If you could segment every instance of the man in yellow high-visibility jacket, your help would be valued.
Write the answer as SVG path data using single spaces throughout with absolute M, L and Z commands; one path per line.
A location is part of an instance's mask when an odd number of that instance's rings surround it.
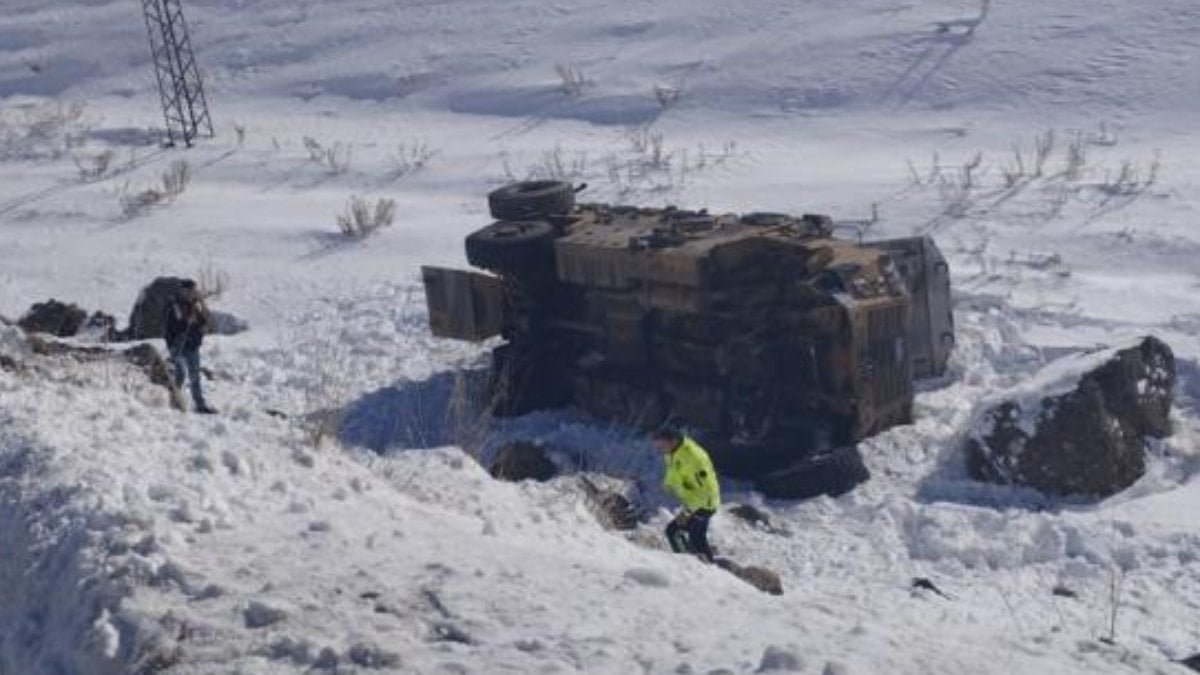
M 679 500 L 683 507 L 666 529 L 666 535 L 673 551 L 678 553 L 691 552 L 710 562 L 714 557 L 707 538 L 708 523 L 720 505 L 720 491 L 718 478 L 708 454 L 699 444 L 685 434 L 677 424 L 669 423 L 653 433 L 652 439 L 657 449 L 663 454 L 666 470 L 663 482 L 664 488 Z

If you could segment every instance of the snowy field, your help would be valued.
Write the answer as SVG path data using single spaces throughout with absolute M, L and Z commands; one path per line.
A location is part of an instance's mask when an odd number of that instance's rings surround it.
M 810 673 L 1186 673 L 1178 661 L 1200 650 L 1200 199 L 1200 5 L 1193 0 L 995 2 L 959 0 L 664 0 L 660 2 L 485 0 L 189 0 L 186 8 L 218 135 L 189 150 L 158 147 L 160 118 L 138 3 L 127 0 L 0 0 L 0 314 L 13 319 L 50 296 L 125 319 L 140 288 L 158 275 L 206 276 L 226 282 L 215 307 L 246 319 L 251 330 L 204 343 L 217 417 L 177 414 L 141 375 L 114 365 L 46 362 L 37 378 L 0 370 L 0 674 L 401 672 L 408 673 L 748 673 L 795 664 Z M 719 570 L 665 552 L 657 534 L 668 518 L 648 442 L 574 411 L 539 413 L 483 430 L 447 417 L 461 371 L 477 366 L 484 348 L 430 338 L 418 276 L 419 264 L 463 265 L 462 237 L 487 223 L 486 191 L 526 176 L 589 182 L 589 199 L 734 211 L 822 212 L 847 222 L 845 237 L 933 234 L 952 263 L 958 345 L 946 377 L 920 385 L 915 421 L 861 445 L 874 479 L 841 498 L 773 503 L 731 484 L 725 501 L 760 505 L 778 528 L 768 533 L 722 513 L 713 522 L 714 543 L 741 561 L 778 569 L 787 592 L 768 597 Z M 1095 504 L 969 482 L 959 448 L 976 403 L 1066 354 L 1156 334 L 1174 348 L 1179 376 L 1174 436 L 1153 446 L 1146 476 L 1123 494 Z M 462 448 L 518 435 L 559 446 L 567 475 L 545 484 L 494 482 Z M 636 482 L 654 516 L 628 538 L 601 528 L 572 475 L 585 466 Z M 334 220 L 353 196 L 395 199 L 396 222 L 361 242 L 343 238 Z M 183 159 L 192 179 L 178 197 L 141 209 L 128 203 Z M 300 423 L 308 413 L 337 408 L 347 419 L 339 436 L 319 441 Z M 14 330 L 0 327 L 0 355 L 22 356 Z M 930 578 L 948 597 L 909 587 L 914 577 Z

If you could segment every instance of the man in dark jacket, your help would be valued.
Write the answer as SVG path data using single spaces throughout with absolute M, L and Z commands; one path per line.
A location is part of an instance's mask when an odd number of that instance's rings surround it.
M 201 389 L 201 374 L 199 352 L 208 318 L 208 314 L 201 295 L 193 282 L 189 280 L 183 284 L 180 290 L 167 306 L 164 324 L 164 336 L 168 349 L 176 387 L 181 387 L 186 377 L 189 382 L 195 413 L 210 414 L 217 412 L 205 402 Z

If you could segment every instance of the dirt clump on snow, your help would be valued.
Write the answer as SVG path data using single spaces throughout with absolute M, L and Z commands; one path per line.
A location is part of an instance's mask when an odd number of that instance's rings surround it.
M 724 569 L 745 582 L 763 592 L 773 595 L 782 595 L 784 591 L 781 578 L 778 573 L 763 567 L 755 566 L 742 566 L 726 558 L 718 557 L 713 561 L 716 565 Z
M 627 496 L 621 492 L 608 486 L 600 485 L 586 476 L 580 476 L 580 483 L 588 500 L 588 504 L 600 523 L 607 529 L 624 531 L 636 529 L 639 520 L 638 515 L 638 510 Z
M 792 649 L 787 649 L 774 645 L 766 647 L 761 658 L 759 666 L 755 672 L 759 673 L 778 672 L 799 672 L 804 670 L 806 665 L 804 659 Z
M 287 616 L 286 612 L 257 600 L 253 600 L 248 603 L 243 611 L 244 625 L 248 628 L 262 628 L 273 625 L 285 620 Z
M 558 468 L 548 457 L 544 447 L 538 444 L 526 441 L 517 441 L 503 446 L 497 451 L 489 469 L 490 474 L 497 479 L 515 482 L 531 479 L 541 482 L 546 482 L 558 474 Z
M 18 325 L 28 333 L 44 333 L 59 337 L 70 337 L 75 335 L 82 326 L 87 318 L 87 312 L 75 304 L 64 303 L 52 298 L 47 301 L 34 304 L 18 321 Z

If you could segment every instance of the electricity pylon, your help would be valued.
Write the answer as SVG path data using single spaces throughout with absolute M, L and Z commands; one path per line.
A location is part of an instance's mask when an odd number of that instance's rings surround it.
M 183 14 L 181 0 L 142 0 L 144 14 L 149 36 L 151 54 L 165 119 L 168 145 L 175 145 L 178 137 L 189 147 L 200 134 L 212 138 L 213 130 L 200 73 L 195 59 Z

